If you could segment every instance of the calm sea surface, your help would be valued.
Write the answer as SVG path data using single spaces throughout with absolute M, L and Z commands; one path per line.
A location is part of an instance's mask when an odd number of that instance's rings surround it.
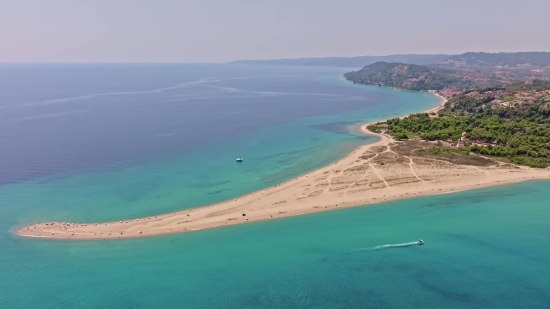
M 353 133 L 352 128 L 359 123 L 401 115 L 435 106 L 438 100 L 429 94 L 351 85 L 340 78 L 347 69 L 220 65 L 0 65 L 0 232 L 0 308 L 405 308 L 489 308 L 548 307 L 550 302 L 550 191 L 547 182 L 532 182 L 337 211 L 224 228 L 152 238 L 101 242 L 69 242 L 18 238 L 9 231 L 18 225 L 39 220 L 100 221 L 136 217 L 168 212 L 213 203 L 276 184 L 341 158 L 356 146 L 374 139 Z M 423 247 L 409 244 L 420 237 L 427 242 Z M 243 165 L 233 162 L 238 155 L 245 158 Z

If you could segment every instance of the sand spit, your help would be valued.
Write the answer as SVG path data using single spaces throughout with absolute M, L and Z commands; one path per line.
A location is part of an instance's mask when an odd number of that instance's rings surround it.
M 21 236 L 77 240 L 90 240 L 119 239 L 152 236 L 193 231 L 204 229 L 287 217 L 355 206 L 366 205 L 407 198 L 439 194 L 537 179 L 550 179 L 550 169 L 534 169 L 498 164 L 487 166 L 461 165 L 431 157 L 421 157 L 395 150 L 400 143 L 385 135 L 379 135 L 379 141 L 369 145 L 361 146 L 344 158 L 332 164 L 281 184 L 224 202 L 203 207 L 161 215 L 113 222 L 82 223 L 46 222 L 29 225 L 17 230 L 17 234 Z M 361 129 L 369 134 L 374 134 L 367 131 L 365 124 Z

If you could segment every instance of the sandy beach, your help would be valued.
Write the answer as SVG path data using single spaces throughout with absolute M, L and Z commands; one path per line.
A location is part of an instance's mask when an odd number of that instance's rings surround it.
M 272 187 L 217 204 L 162 215 L 124 220 L 123 221 L 90 223 L 44 222 L 22 227 L 15 232 L 20 236 L 78 240 L 95 240 L 143 237 L 185 232 L 281 218 L 350 207 L 375 204 L 394 200 L 446 193 L 536 179 L 549 179 L 550 173 L 549 169 L 534 169 L 497 163 L 487 166 L 463 165 L 433 158 L 421 157 L 399 150 L 402 144 L 385 135 L 376 134 L 379 138 L 378 142 L 360 147 L 339 161 L 276 186 Z M 361 127 L 365 134 L 375 134 L 367 130 L 368 124 Z
M 443 109 L 445 104 L 448 100 L 448 99 L 443 96 L 435 91 L 428 91 L 432 94 L 436 96 L 440 99 L 440 103 L 435 107 L 424 111 L 422 112 L 430 114 L 432 113 L 436 113 L 440 110 Z

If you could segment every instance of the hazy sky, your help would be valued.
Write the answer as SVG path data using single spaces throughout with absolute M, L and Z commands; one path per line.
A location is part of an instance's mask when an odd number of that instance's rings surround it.
M 0 62 L 216 62 L 240 59 L 256 59 L 302 57 L 375 55 L 402 53 L 460 53 L 468 51 L 550 51 L 550 0 L 542 0 L 307 0 L 80 0 L 0 0 Z

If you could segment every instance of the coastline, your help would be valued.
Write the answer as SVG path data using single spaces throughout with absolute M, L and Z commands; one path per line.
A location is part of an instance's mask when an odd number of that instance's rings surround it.
M 436 113 L 440 110 L 443 109 L 448 100 L 448 99 L 441 95 L 435 91 L 430 90 L 428 92 L 437 97 L 440 98 L 440 104 L 437 106 L 433 108 L 423 111 L 423 113 Z
M 420 161 L 414 162 L 411 157 L 404 156 L 408 161 L 385 166 L 375 161 L 385 156 L 393 156 L 390 145 L 396 143 L 390 136 L 370 132 L 367 128 L 368 124 L 360 125 L 363 133 L 378 136 L 379 140 L 371 144 L 361 146 L 338 161 L 275 186 L 247 194 L 236 199 L 201 207 L 161 215 L 114 222 L 86 223 L 49 222 L 28 225 L 15 231 L 18 236 L 78 240 L 96 240 L 144 237 L 186 232 L 231 225 L 275 219 L 343 208 L 370 205 L 400 199 L 447 193 L 534 179 L 548 179 L 550 171 L 521 168 L 517 170 L 496 168 L 483 168 L 442 164 L 439 170 L 434 170 L 433 164 L 424 164 Z M 446 102 L 445 98 L 435 93 L 431 92 L 442 99 L 439 105 L 424 112 L 437 112 Z M 449 182 L 449 172 L 456 172 L 457 177 Z

